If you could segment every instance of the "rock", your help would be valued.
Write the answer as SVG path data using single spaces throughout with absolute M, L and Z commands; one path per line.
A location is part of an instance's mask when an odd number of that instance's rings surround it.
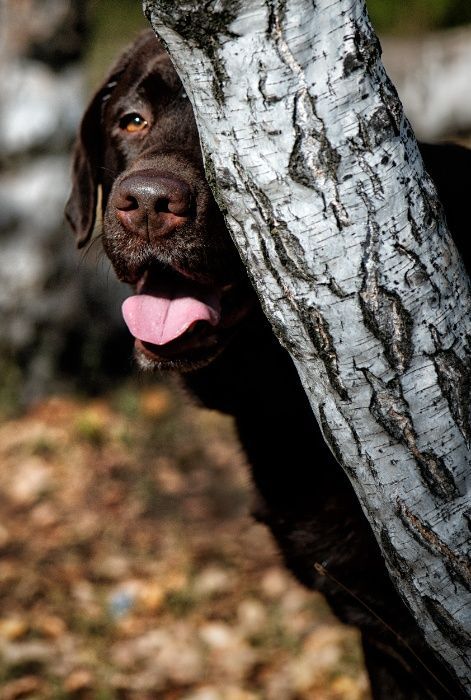
M 265 572 L 261 580 L 261 587 L 262 591 L 267 598 L 274 600 L 280 597 L 285 593 L 289 586 L 286 574 L 281 569 L 273 567 Z
M 34 626 L 37 631 L 44 636 L 49 637 L 52 639 L 57 639 L 66 633 L 66 624 L 61 618 L 55 615 L 43 615 L 36 620 Z
M 165 598 L 165 593 L 161 585 L 155 581 L 151 581 L 149 582 L 144 582 L 141 586 L 138 592 L 138 602 L 139 608 L 146 612 L 154 614 L 161 608 Z
M 219 567 L 213 566 L 209 566 L 202 570 L 195 579 L 194 584 L 194 591 L 197 595 L 210 597 L 227 591 L 231 586 L 231 579 L 229 573 L 225 570 Z
M 55 652 L 53 646 L 45 642 L 39 641 L 27 641 L 23 642 L 15 642 L 5 643 L 1 645 L 2 661 L 7 666 L 17 666 L 22 664 L 35 663 L 40 664 L 48 662 L 53 658 Z
M 29 626 L 27 622 L 24 618 L 16 616 L 13 616 L 0 619 L 0 637 L 9 641 L 16 640 L 24 636 L 29 631 Z
M 0 692 L 0 696 L 1 700 L 17 700 L 18 698 L 31 697 L 33 693 L 39 692 L 42 688 L 43 682 L 39 677 L 32 675 L 28 675 L 8 682 L 5 684 Z
M 336 700 L 363 700 L 366 688 L 361 686 L 358 682 L 358 680 L 346 675 L 341 675 L 333 680 L 330 686 L 330 688 Z
M 88 669 L 77 669 L 70 674 L 64 681 L 64 690 L 70 693 L 78 693 L 76 692 L 92 688 L 95 680 L 93 675 Z
M 185 479 L 175 466 L 173 462 L 168 458 L 164 457 L 160 457 L 157 461 L 156 470 L 156 478 L 159 491 L 171 495 L 179 495 L 183 493 L 186 487 Z
M 53 484 L 51 470 L 47 463 L 38 457 L 33 456 L 26 459 L 18 465 L 11 481 L 7 489 L 7 493 L 11 500 L 17 505 L 22 507 L 31 505 L 37 501 Z
M 203 625 L 199 631 L 199 636 L 205 644 L 214 649 L 223 649 L 228 648 L 236 643 L 235 635 L 232 629 L 227 625 L 222 623 L 214 622 Z
M 57 524 L 59 517 L 57 512 L 51 502 L 43 502 L 45 503 L 40 503 L 31 510 L 31 521 L 39 528 L 49 528 Z
M 204 667 L 202 655 L 198 648 L 192 643 L 184 643 L 175 641 L 163 648 L 157 657 L 156 662 L 159 668 L 164 671 L 167 677 L 172 683 L 184 685 L 195 683 L 201 680 L 204 676 Z
M 259 633 L 267 623 L 267 613 L 265 608 L 258 600 L 252 599 L 246 599 L 240 603 L 237 609 L 237 615 L 239 622 L 239 629 L 246 635 L 253 635 Z
M 127 614 L 135 607 L 139 590 L 139 582 L 135 581 L 128 581 L 121 584 L 109 593 L 107 605 L 108 611 L 112 618 L 116 620 Z
M 94 567 L 95 575 L 99 577 L 113 581 L 119 580 L 128 575 L 129 571 L 129 561 L 126 557 L 118 555 L 109 555 L 97 561 Z
M 301 652 L 296 659 L 292 660 L 289 666 L 289 671 L 293 688 L 299 692 L 306 692 L 315 685 L 324 683 L 329 674 L 336 670 L 343 652 L 343 645 L 345 638 L 342 628 L 338 626 L 322 625 L 311 633 L 305 640 Z
M 214 687 L 207 686 L 199 689 L 195 691 L 183 696 L 181 700 L 223 700 L 223 696 L 220 690 Z
M 210 655 L 211 663 L 224 673 L 225 676 L 233 680 L 236 680 L 244 678 L 257 660 L 257 654 L 255 650 L 246 644 L 237 631 L 225 624 L 221 623 L 209 623 L 200 628 L 199 635 L 202 640 L 210 649 Z
M 193 630 L 185 625 L 178 624 L 169 630 L 155 629 L 134 639 L 115 644 L 111 653 L 113 663 L 123 670 L 131 671 L 137 666 L 149 665 L 153 672 L 159 678 L 161 683 L 168 682 L 175 684 L 188 685 L 200 681 L 204 674 L 203 656 L 199 647 L 195 642 Z

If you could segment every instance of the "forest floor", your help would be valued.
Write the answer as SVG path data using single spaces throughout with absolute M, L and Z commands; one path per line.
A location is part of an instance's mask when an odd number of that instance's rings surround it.
M 248 473 L 233 434 L 232 421 L 213 412 L 193 409 L 168 385 L 124 385 L 100 400 L 58 395 L 41 401 L 24 413 L 0 424 L 0 700 L 30 699 L 145 700 L 366 700 L 369 696 L 357 632 L 336 622 L 320 595 L 305 590 L 285 570 L 267 531 L 250 517 L 251 488 Z

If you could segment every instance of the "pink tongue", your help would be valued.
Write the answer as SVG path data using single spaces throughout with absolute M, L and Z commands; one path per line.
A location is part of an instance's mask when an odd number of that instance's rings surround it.
M 157 345 L 164 345 L 180 336 L 196 321 L 206 321 L 215 327 L 220 319 L 220 302 L 216 293 L 182 280 L 181 289 L 172 296 L 173 292 L 168 290 L 163 294 L 156 292 L 152 294 L 140 294 L 127 298 L 122 305 L 122 311 L 123 317 L 132 335 L 139 340 Z

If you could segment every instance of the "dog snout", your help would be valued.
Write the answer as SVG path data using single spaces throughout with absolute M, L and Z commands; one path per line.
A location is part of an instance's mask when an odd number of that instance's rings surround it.
M 190 186 L 182 180 L 169 174 L 145 170 L 141 170 L 127 175 L 119 182 L 112 196 L 112 203 L 117 217 L 125 229 L 147 240 L 169 236 L 192 217 L 193 211 L 193 198 Z

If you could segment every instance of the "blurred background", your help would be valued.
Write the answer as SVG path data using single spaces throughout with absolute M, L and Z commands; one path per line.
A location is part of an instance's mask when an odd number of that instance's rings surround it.
M 137 0 L 0 0 L 0 308 L 2 327 L 0 341 L 0 698 L 127 700 L 367 700 L 369 693 L 356 631 L 337 624 L 320 595 L 306 592 L 285 572 L 267 532 L 250 519 L 250 479 L 228 418 L 190 406 L 170 382 L 133 376 L 130 340 L 118 312 L 126 290 L 116 283 L 98 243 L 78 254 L 62 217 L 68 192 L 71 146 L 84 106 L 119 50 L 147 25 Z M 419 138 L 430 141 L 449 139 L 471 144 L 471 3 L 467 0 L 370 0 L 368 6 L 384 48 L 384 60 Z

